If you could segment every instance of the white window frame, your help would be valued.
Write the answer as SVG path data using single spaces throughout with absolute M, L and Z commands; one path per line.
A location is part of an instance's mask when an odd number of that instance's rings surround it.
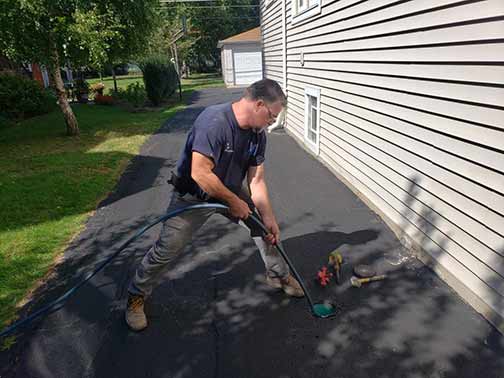
M 320 88 L 310 87 L 305 87 L 305 106 L 304 137 L 306 145 L 310 148 L 315 155 L 319 156 L 320 134 L 320 114 L 321 104 L 320 100 L 321 96 L 321 92 Z M 315 97 L 317 100 L 316 125 L 316 140 L 314 143 L 308 136 L 308 132 L 311 125 L 308 124 L 309 115 L 312 109 L 311 104 L 309 100 L 309 96 Z
M 299 7 L 299 0 L 292 0 L 291 5 L 292 15 L 292 19 L 291 23 L 294 24 L 298 23 L 321 13 L 321 0 L 303 0 L 307 2 L 313 2 L 313 4 L 309 6 L 306 6 L 301 9 Z
M 50 85 L 50 81 L 48 72 L 45 66 L 41 66 L 43 67 L 40 67 L 43 80 L 44 86 L 46 88 Z

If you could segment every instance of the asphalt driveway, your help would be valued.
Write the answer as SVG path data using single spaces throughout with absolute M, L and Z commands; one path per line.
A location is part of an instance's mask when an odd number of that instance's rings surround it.
M 217 215 L 196 235 L 194 242 L 166 274 L 166 279 L 154 292 L 146 307 L 151 326 L 141 333 L 129 332 L 123 317 L 127 284 L 138 262 L 156 237 L 158 226 L 129 248 L 71 299 L 64 308 L 38 321 L 19 335 L 17 343 L 8 351 L 0 352 L 0 377 L 220 377 L 225 378 L 258 377 L 272 378 L 319 377 L 504 377 L 504 339 L 482 318 L 429 270 L 405 250 L 382 220 L 324 167 L 300 148 L 292 138 L 282 131 L 269 135 L 266 168 L 272 202 L 281 226 L 284 247 L 316 299 L 331 299 L 338 304 L 338 316 L 327 321 L 311 318 L 304 299 L 290 299 L 268 288 L 264 282 L 262 261 L 246 231 Z M 241 90 L 211 89 L 196 93 L 190 106 L 165 124 L 145 145 L 126 171 L 113 194 L 102 203 L 81 234 L 72 242 L 54 275 L 22 312 L 22 316 L 57 296 L 117 248 L 133 231 L 163 213 L 167 205 L 171 188 L 166 182 L 178 156 L 187 131 L 194 119 L 205 106 L 238 98 Z M 343 267 L 343 285 L 322 289 L 313 281 L 317 271 L 327 260 L 327 255 L 337 247 L 347 261 Z M 349 284 L 352 266 L 358 263 L 372 263 L 379 271 L 390 273 L 390 279 L 357 290 Z

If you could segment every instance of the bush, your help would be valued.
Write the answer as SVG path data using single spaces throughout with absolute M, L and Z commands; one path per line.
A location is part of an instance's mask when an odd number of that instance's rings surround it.
M 137 108 L 142 107 L 145 103 L 147 99 L 147 95 L 145 89 L 141 84 L 137 82 L 138 83 L 132 83 L 128 85 L 126 90 L 119 87 L 117 93 L 111 89 L 108 93 L 112 96 L 119 102 L 125 102 L 132 106 L 133 108 Z
M 51 90 L 43 88 L 37 81 L 25 77 L 14 75 L 4 74 L 0 76 L 0 107 L 2 117 L 13 120 L 17 120 L 31 117 L 36 115 L 48 113 L 57 107 L 57 99 Z
M 84 79 L 83 78 L 79 78 L 75 80 L 75 91 L 77 98 L 77 100 L 81 103 L 87 103 L 90 89 L 89 83 Z
M 137 82 L 138 83 L 133 83 L 129 84 L 127 88 L 123 93 L 124 99 L 135 107 L 137 108 L 143 106 L 147 98 L 147 94 L 145 88 L 141 84 Z
M 165 56 L 152 56 L 147 58 L 139 64 L 143 74 L 143 78 L 147 97 L 151 101 L 153 105 L 157 106 L 164 100 L 174 93 L 178 85 L 178 77 L 174 66 Z
M 2 113 L 0 113 L 0 129 L 9 125 L 10 124 L 10 120 Z

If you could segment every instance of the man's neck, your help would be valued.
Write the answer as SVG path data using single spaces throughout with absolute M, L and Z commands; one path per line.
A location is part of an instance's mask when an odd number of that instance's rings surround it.
M 244 99 L 240 99 L 239 101 L 232 103 L 232 109 L 239 126 L 242 129 L 247 130 L 251 128 L 249 125 L 247 108 L 249 104 Z

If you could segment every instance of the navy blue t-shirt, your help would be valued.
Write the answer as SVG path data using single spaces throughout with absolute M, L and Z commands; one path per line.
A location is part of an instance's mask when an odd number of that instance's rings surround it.
M 207 107 L 197 118 L 189 133 L 183 150 L 177 164 L 177 176 L 189 179 L 192 187 L 189 191 L 205 199 L 205 194 L 191 178 L 192 151 L 196 151 L 212 159 L 215 165 L 213 171 L 227 188 L 237 194 L 241 191 L 242 184 L 249 167 L 261 165 L 265 161 L 266 138 L 265 133 L 250 129 L 245 130 L 240 128 L 233 112 L 231 102 Z

